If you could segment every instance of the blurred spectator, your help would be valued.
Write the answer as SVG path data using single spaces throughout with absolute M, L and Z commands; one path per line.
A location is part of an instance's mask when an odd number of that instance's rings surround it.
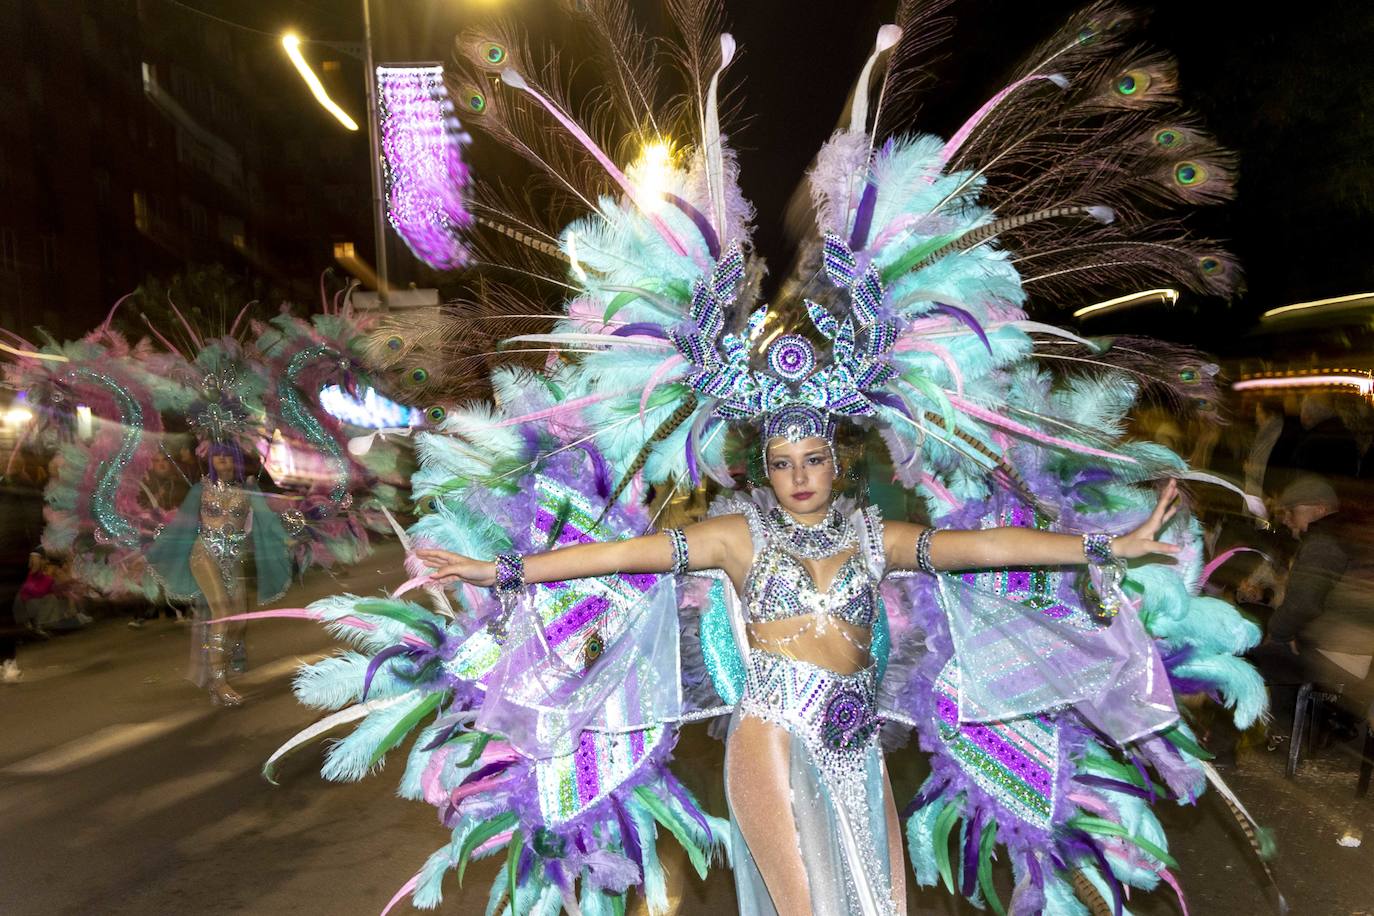
M 30 555 L 29 572 L 19 590 L 14 603 L 14 618 L 17 623 L 42 636 L 51 632 L 78 629 L 90 623 L 93 619 L 79 610 L 76 599 L 82 592 L 81 586 L 69 575 L 64 559 L 51 557 L 39 549 Z
M 1252 653 L 1270 685 L 1276 713 L 1291 713 L 1289 700 L 1296 685 L 1310 681 L 1333 687 L 1344 684 L 1343 700 L 1362 716 L 1367 715 L 1371 696 L 1370 659 L 1374 654 L 1374 556 L 1342 531 L 1341 502 L 1329 481 L 1312 474 L 1300 474 L 1287 485 L 1278 497 L 1275 516 L 1299 541 L 1285 584 L 1277 587 L 1277 606 L 1267 623 L 1265 642 Z

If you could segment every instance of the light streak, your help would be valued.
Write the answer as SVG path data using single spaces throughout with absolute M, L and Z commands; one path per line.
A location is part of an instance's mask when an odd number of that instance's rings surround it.
M 1072 317 L 1081 318 L 1119 307 L 1123 307 L 1145 303 L 1158 300 L 1172 306 L 1176 304 L 1180 295 L 1178 289 L 1168 288 L 1158 288 L 1139 292 L 1096 303 L 1079 309 L 1072 313 Z
M 1367 292 L 1292 304 L 1268 310 L 1261 315 L 1261 322 L 1289 315 L 1298 312 L 1325 308 L 1330 306 L 1341 305 L 1351 306 L 1357 304 L 1365 304 L 1374 305 L 1374 293 Z
M 292 33 L 287 33 L 281 37 L 281 42 L 289 58 L 319 104 L 329 112 L 348 130 L 355 131 L 359 129 L 358 124 L 330 98 L 322 83 L 306 61 L 300 51 L 300 37 Z

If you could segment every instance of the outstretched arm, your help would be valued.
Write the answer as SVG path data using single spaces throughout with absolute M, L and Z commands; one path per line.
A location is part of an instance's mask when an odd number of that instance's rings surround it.
M 930 541 L 930 559 L 935 569 L 948 570 L 1070 565 L 1086 563 L 1081 536 L 1039 531 L 1032 529 L 1007 527 L 978 530 L 942 530 Z M 1178 491 L 1176 482 L 1171 480 L 1164 488 L 1150 517 L 1134 531 L 1114 538 L 1111 550 L 1117 558 L 1128 559 L 1155 554 L 1177 554 L 1180 547 L 1153 539 L 1157 533 L 1175 514 Z M 885 525 L 885 546 L 890 566 L 915 569 L 917 542 L 924 527 L 916 524 L 897 522 Z
M 667 534 L 657 533 L 627 540 L 576 545 L 524 556 L 524 581 L 531 584 L 626 573 L 663 573 L 671 570 L 673 561 L 671 542 Z M 732 573 L 733 559 L 739 555 L 739 540 L 749 543 L 747 525 L 740 516 L 725 516 L 685 527 L 689 548 L 689 569 L 723 568 Z M 415 552 L 417 557 L 435 570 L 434 579 L 440 583 L 464 582 L 479 586 L 492 586 L 495 581 L 496 567 L 493 561 L 475 559 L 439 549 L 420 549 Z M 750 550 L 744 560 L 747 567 Z

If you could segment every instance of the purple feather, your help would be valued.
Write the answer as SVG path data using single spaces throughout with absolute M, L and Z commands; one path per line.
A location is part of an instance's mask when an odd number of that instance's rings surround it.
M 1073 778 L 1075 782 L 1092 787 L 1130 795 L 1143 799 L 1153 800 L 1151 791 L 1130 783 L 1106 777 L 1089 774 L 1075 774 Z
M 664 197 L 683 213 L 689 217 L 697 227 L 713 259 L 719 259 L 721 252 L 720 244 L 717 234 L 707 218 L 694 206 L 679 196 L 665 192 Z
M 528 846 L 522 845 L 517 867 L 517 873 L 516 882 L 517 886 L 524 884 L 529 875 L 530 870 L 534 860 L 533 850 Z
M 611 795 L 611 804 L 619 826 L 624 850 L 627 858 L 643 870 L 643 855 L 638 831 L 619 799 Z
M 868 394 L 869 399 L 883 406 L 897 411 L 901 413 L 909 419 L 912 419 L 903 399 L 892 393 L 884 391 L 879 391 Z
M 526 451 L 531 460 L 535 458 L 540 454 L 540 440 L 538 430 L 529 424 L 524 424 L 519 427 L 520 433 L 525 445 Z
M 388 661 L 409 651 L 409 647 L 404 645 L 396 645 L 384 649 L 376 654 L 368 665 L 365 675 L 361 699 L 365 701 L 370 691 L 370 687 L 375 676 L 382 666 Z
M 1156 801 L 1156 797 L 1153 786 L 1153 782 L 1148 773 L 1144 762 L 1138 754 L 1131 753 L 1130 756 L 1131 760 L 1142 779 L 1147 792 L 1149 793 L 1149 800 L 1152 805 Z
M 643 336 L 666 340 L 668 336 L 660 326 L 650 322 L 636 322 L 621 326 L 612 332 L 612 336 L 626 337 L 633 336 Z
M 975 892 L 979 854 L 979 843 L 984 827 L 984 814 L 980 809 L 975 815 L 974 823 L 967 829 L 963 852 L 963 868 L 961 892 L 966 897 L 971 897 Z
M 979 322 L 972 314 L 965 310 L 948 304 L 938 303 L 934 310 L 951 316 L 966 324 L 979 338 L 991 355 L 992 349 L 989 338 Z
M 599 498 L 604 499 L 610 495 L 611 487 L 610 470 L 599 449 L 589 443 L 582 446 L 590 460 L 593 467 L 595 492 Z
M 700 476 L 695 452 L 690 434 L 685 441 L 685 455 L 687 467 L 693 488 L 696 488 L 700 483 Z
M 468 785 L 498 774 L 512 766 L 515 761 L 509 760 L 496 762 L 480 768 L 471 773 L 461 781 L 459 788 Z
M 870 179 L 866 184 L 856 211 L 854 227 L 849 244 L 851 251 L 860 251 L 865 247 L 870 230 L 876 201 L 876 186 Z

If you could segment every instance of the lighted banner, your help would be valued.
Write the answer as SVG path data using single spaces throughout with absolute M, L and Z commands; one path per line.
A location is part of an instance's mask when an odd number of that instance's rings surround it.
M 376 68 L 382 152 L 386 171 L 389 220 L 416 256 L 435 269 L 457 269 L 467 261 L 467 252 L 460 235 L 472 220 L 463 203 L 468 183 L 468 170 L 461 157 L 461 147 L 471 139 L 463 132 L 445 88 L 442 65 Z

